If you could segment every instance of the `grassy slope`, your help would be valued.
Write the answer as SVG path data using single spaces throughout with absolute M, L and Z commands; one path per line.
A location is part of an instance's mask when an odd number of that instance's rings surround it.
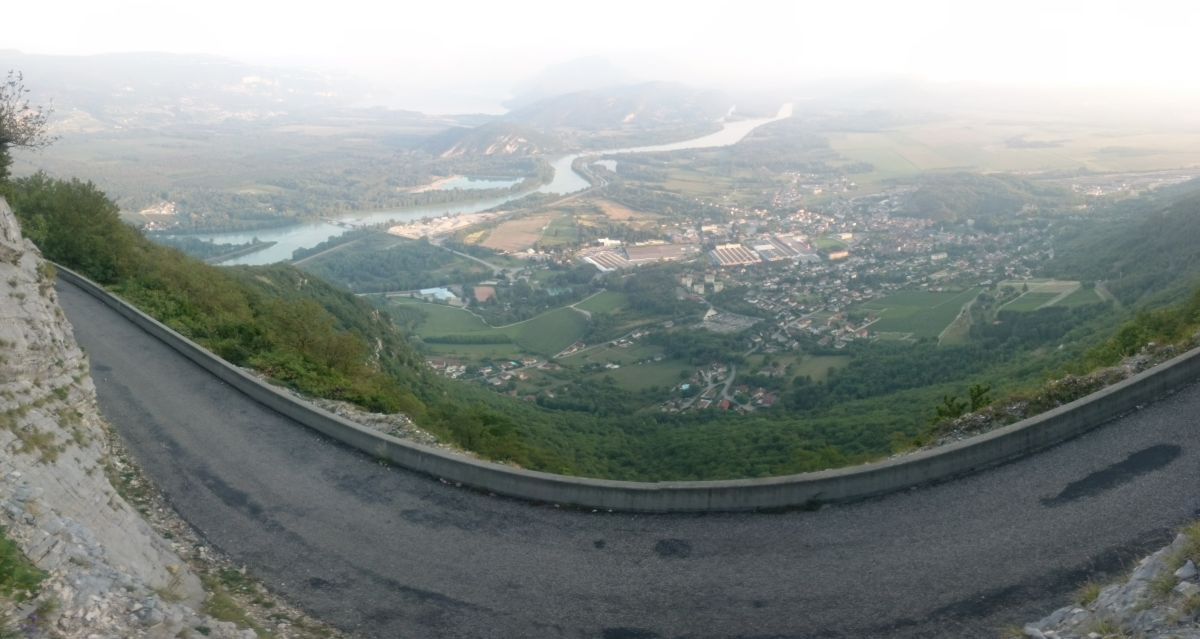
M 46 575 L 34 565 L 20 550 L 15 544 L 5 536 L 4 529 L 0 527 L 0 596 L 18 602 L 22 601 L 29 595 L 37 592 L 39 585 Z
M 1066 234 L 1058 246 L 1055 259 L 1047 268 L 1056 276 L 1087 281 L 1103 281 L 1111 292 L 1126 306 L 1167 303 L 1184 298 L 1200 280 L 1200 182 L 1194 181 L 1180 186 L 1159 189 L 1148 196 L 1117 203 L 1101 210 Z
M 389 303 L 400 308 L 415 307 L 425 315 L 415 326 L 415 332 L 420 336 L 432 338 L 445 336 L 499 334 L 505 335 L 522 350 L 545 356 L 554 355 L 572 343 L 582 338 L 587 328 L 587 320 L 582 313 L 565 307 L 552 310 L 526 321 L 498 328 L 489 327 L 478 317 L 463 309 L 404 298 L 393 298 Z
M 964 304 L 968 303 L 980 292 L 980 288 L 973 288 L 958 292 L 908 291 L 894 294 L 862 305 L 862 308 L 879 311 L 880 319 L 871 326 L 871 330 L 877 332 L 889 332 L 912 333 L 918 337 L 935 337 L 957 317 Z
M 613 313 L 628 305 L 628 297 L 622 293 L 611 291 L 603 291 L 581 302 L 576 305 L 577 308 L 590 312 L 597 313 Z
M 499 330 L 511 336 L 514 342 L 528 351 L 547 356 L 555 354 L 582 338 L 587 328 L 587 320 L 583 314 L 568 308 L 559 308 L 540 315 L 527 321 Z

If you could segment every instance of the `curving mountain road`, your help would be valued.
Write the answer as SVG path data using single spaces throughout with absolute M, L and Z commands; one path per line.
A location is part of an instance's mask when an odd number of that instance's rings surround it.
M 1113 571 L 1169 537 L 1171 529 L 1196 516 L 1200 501 L 1200 388 L 1195 386 L 1042 454 L 948 483 L 855 504 L 784 514 L 642 515 L 565 511 L 467 491 L 378 463 L 271 412 L 227 386 L 78 289 L 59 282 L 60 301 L 91 361 L 102 410 L 179 512 L 209 540 L 276 590 L 321 618 L 364 637 L 575 637 L 605 639 L 669 637 L 987 637 L 1006 625 L 1032 620 L 1061 605 L 1091 570 Z

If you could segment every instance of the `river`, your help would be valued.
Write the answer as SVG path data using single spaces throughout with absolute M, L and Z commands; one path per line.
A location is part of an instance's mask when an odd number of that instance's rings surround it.
M 382 211 L 345 214 L 337 217 L 339 223 L 327 221 L 308 222 L 282 227 L 249 231 L 206 233 L 191 235 L 198 239 L 224 243 L 241 244 L 254 239 L 277 242 L 272 247 L 224 261 L 221 265 L 258 265 L 290 260 L 294 250 L 311 247 L 347 231 L 347 226 L 371 225 L 391 221 L 401 222 L 449 214 L 473 213 L 496 207 L 529 194 L 524 192 L 480 200 L 408 207 Z M 757 127 L 792 116 L 792 103 L 782 105 L 776 117 L 756 118 L 725 122 L 721 130 L 698 138 L 672 143 L 589 152 L 560 157 L 552 161 L 554 178 L 534 192 L 564 195 L 590 188 L 590 182 L 571 167 L 578 158 L 718 147 L 736 144 Z

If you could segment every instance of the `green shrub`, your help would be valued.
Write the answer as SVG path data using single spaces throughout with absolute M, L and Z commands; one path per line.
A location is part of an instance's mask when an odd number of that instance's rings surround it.
M 46 574 L 35 566 L 28 560 L 14 542 L 5 535 L 4 529 L 0 526 L 0 595 L 18 602 L 23 601 L 35 594 Z

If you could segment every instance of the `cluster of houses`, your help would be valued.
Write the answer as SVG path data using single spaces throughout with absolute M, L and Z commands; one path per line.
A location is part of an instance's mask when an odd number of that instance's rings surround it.
M 664 240 L 630 244 L 609 238 L 562 255 L 564 259 L 592 264 L 603 273 L 658 262 L 683 262 L 676 281 L 684 295 L 716 305 L 706 315 L 702 326 L 716 332 L 745 333 L 750 347 L 762 354 L 802 352 L 815 346 L 842 350 L 857 340 L 871 340 L 875 313 L 863 310 L 863 304 L 900 290 L 935 290 L 1026 277 L 1051 253 L 1048 236 L 1034 225 L 980 231 L 970 224 L 940 227 L 931 220 L 895 215 L 900 195 L 833 201 L 819 211 L 800 208 L 787 212 L 727 207 L 728 220 L 701 224 L 683 219 L 669 221 L 659 229 Z M 680 385 L 661 406 L 663 411 L 718 410 L 753 410 L 774 405 L 779 397 L 766 389 L 737 385 L 721 376 L 733 373 L 717 362 L 696 372 L 690 380 Z M 528 366 L 556 366 L 545 362 L 515 360 L 473 370 L 459 363 L 446 363 L 441 369 L 448 376 L 473 379 L 498 387 L 523 379 Z M 731 289 L 738 290 L 737 309 L 723 308 L 732 298 L 710 297 Z M 556 356 L 562 358 L 589 346 L 578 341 Z M 483 288 L 488 282 L 474 288 L 475 297 L 496 295 L 496 288 Z M 419 295 L 432 299 L 446 297 L 440 289 L 421 290 Z M 627 346 L 640 335 L 618 339 L 616 346 Z
M 492 386 L 502 386 L 508 382 L 528 379 L 529 375 L 526 369 L 554 367 L 558 366 L 533 357 L 524 357 L 520 359 L 504 360 L 478 366 L 469 366 L 461 361 L 453 358 L 432 358 L 426 361 L 434 371 L 453 379 L 464 379 L 477 381 Z
M 736 374 L 730 367 L 720 363 L 714 363 L 708 366 L 699 368 L 689 379 L 674 388 L 672 397 L 663 402 L 659 407 L 662 412 L 681 412 L 710 410 L 749 412 L 762 408 L 769 408 L 777 403 L 779 399 L 778 394 L 762 387 L 753 387 L 747 384 L 734 384 L 736 377 L 730 380 L 730 376 Z

